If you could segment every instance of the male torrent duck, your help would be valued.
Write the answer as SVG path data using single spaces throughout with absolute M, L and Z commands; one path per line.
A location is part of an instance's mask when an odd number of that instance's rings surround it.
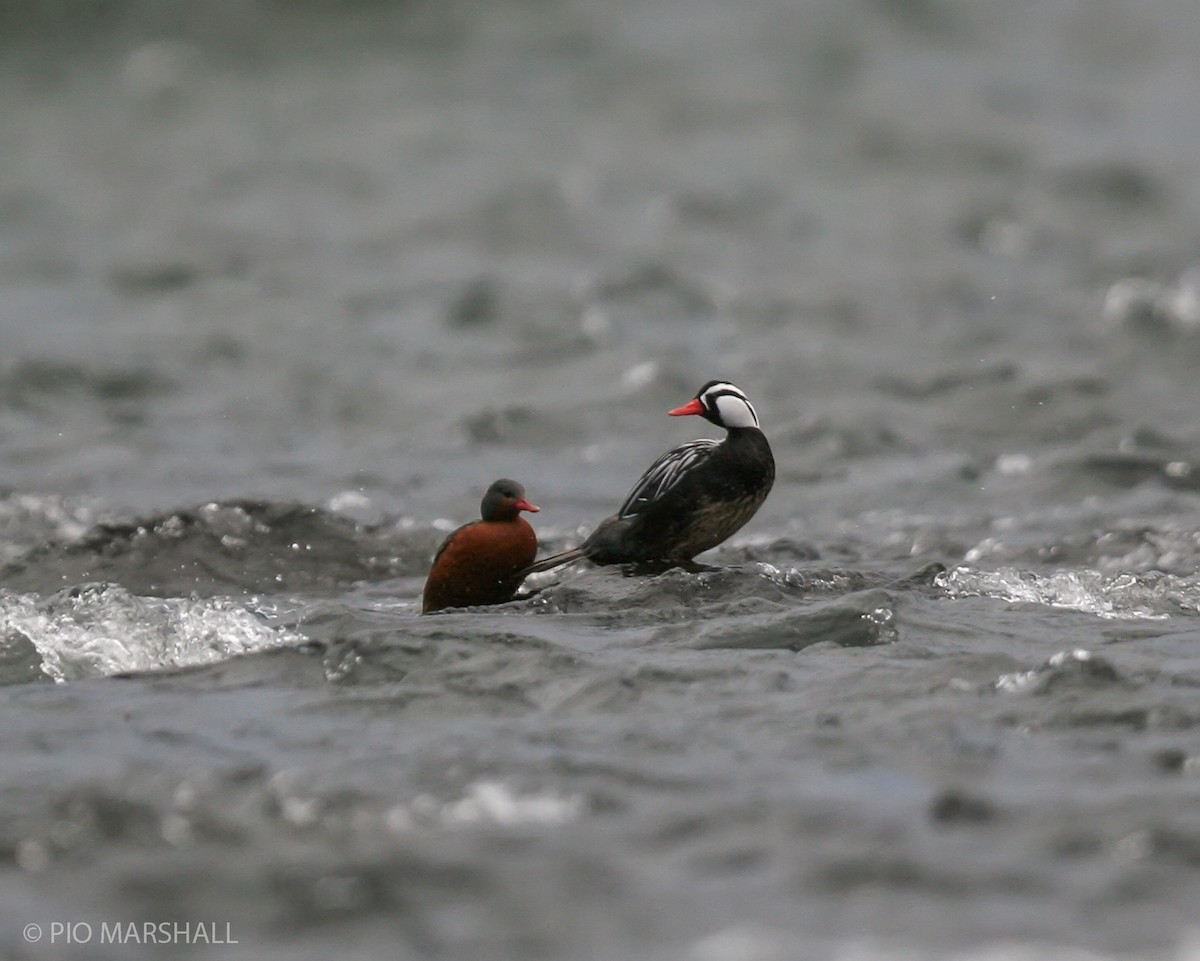
M 747 523 L 763 503 L 774 484 L 775 466 L 770 446 L 762 431 L 753 405 L 739 388 L 725 381 L 709 381 L 689 403 L 668 412 L 671 416 L 699 415 L 728 431 L 725 440 L 697 439 L 664 453 L 639 479 L 616 514 L 603 521 L 579 547 L 544 558 L 524 570 L 524 575 L 546 570 L 583 558 L 598 564 L 653 562 L 689 562 L 698 554 L 720 544 Z
M 424 588 L 422 615 L 450 607 L 496 604 L 511 600 L 524 577 L 523 569 L 536 557 L 537 538 L 530 524 L 519 516 L 521 511 L 538 512 L 539 508 L 526 501 L 523 485 L 509 479 L 500 479 L 491 484 L 481 502 L 481 519 L 459 527 L 448 536 L 438 549 Z

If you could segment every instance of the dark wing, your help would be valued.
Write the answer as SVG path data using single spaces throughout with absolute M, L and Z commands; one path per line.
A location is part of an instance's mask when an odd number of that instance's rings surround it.
M 431 570 L 436 567 L 438 562 L 443 554 L 455 538 L 460 532 L 478 522 L 474 521 L 460 526 L 450 533 L 443 541 L 438 548 L 433 558 L 431 565 Z
M 721 442 L 711 439 L 697 439 L 668 451 L 652 464 L 634 486 L 616 515 L 621 518 L 638 515 L 650 503 L 670 491 L 686 474 L 709 458 Z

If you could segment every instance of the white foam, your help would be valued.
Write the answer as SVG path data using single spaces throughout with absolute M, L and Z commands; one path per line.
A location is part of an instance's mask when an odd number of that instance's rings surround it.
M 143 671 L 218 662 L 242 654 L 301 641 L 299 635 L 269 625 L 242 606 L 230 600 L 139 597 L 116 585 L 96 584 L 71 589 L 49 597 L 0 591 L 0 644 L 10 643 L 14 636 L 28 639 L 41 659 L 41 671 L 57 682 L 131 671 Z
M 58 494 L 28 493 L 12 493 L 0 497 L 0 560 L 6 561 L 13 560 L 25 553 L 31 546 L 48 541 L 69 541 L 81 537 L 94 525 L 108 516 L 103 503 L 97 499 L 85 497 L 69 497 Z
M 940 575 L 935 582 L 952 597 L 991 597 L 1012 602 L 1031 603 L 1079 611 L 1113 619 L 1160 619 L 1182 611 L 1200 611 L 1200 579 L 1163 574 L 1158 572 L 1108 574 L 1088 569 L 1064 570 L 1041 574 L 1008 566 L 986 572 L 960 566 Z
M 1043 667 L 1025 671 L 1001 674 L 995 683 L 995 689 L 1011 693 L 1020 693 L 1033 688 L 1046 673 L 1047 669 L 1061 667 L 1073 662 L 1080 663 L 1092 660 L 1093 654 L 1085 649 L 1079 648 L 1069 651 L 1060 651 L 1051 656 Z
M 406 830 L 418 823 L 433 821 L 449 827 L 494 824 L 505 826 L 536 825 L 554 826 L 576 820 L 585 812 L 586 804 L 581 795 L 564 795 L 551 790 L 521 794 L 501 781 L 481 780 L 468 786 L 461 798 L 442 802 L 430 795 L 419 795 L 409 804 L 395 806 L 386 813 L 385 822 L 396 831 Z

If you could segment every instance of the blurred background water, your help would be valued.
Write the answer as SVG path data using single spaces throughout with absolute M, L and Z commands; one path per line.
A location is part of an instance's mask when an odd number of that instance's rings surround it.
M 1184 0 L 565 1 L 33 0 L 0 8 L 0 725 L 0 949 L 17 958 L 137 956 L 98 939 L 100 922 L 227 922 L 238 945 L 148 946 L 145 956 L 715 960 L 1197 958 L 1200 542 L 1200 112 L 1199 8 Z M 664 416 L 710 378 L 732 379 L 754 399 L 779 463 L 777 486 L 755 521 L 706 559 L 714 570 L 641 577 L 583 567 L 540 577 L 532 600 L 417 620 L 417 596 L 434 547 L 500 475 L 526 485 L 546 550 L 570 545 L 615 507 L 650 460 L 708 426 Z M 53 921 L 96 924 L 90 944 L 50 943 Z

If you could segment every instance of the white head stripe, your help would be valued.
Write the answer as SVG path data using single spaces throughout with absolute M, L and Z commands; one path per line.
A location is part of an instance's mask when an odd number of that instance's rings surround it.
M 754 408 L 741 392 L 736 393 L 720 393 L 715 397 L 714 404 L 722 425 L 729 428 L 759 427 L 759 422 Z

